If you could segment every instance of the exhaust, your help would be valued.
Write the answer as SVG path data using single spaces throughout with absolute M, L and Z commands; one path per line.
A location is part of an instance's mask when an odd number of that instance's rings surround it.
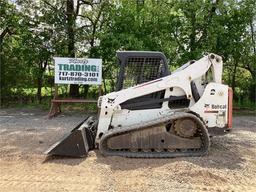
M 65 135 L 62 139 L 51 146 L 45 153 L 47 155 L 65 156 L 74 157 L 83 157 L 87 156 L 88 152 L 93 149 L 95 148 L 95 139 L 97 131 L 97 126 L 98 122 L 95 117 L 90 116 L 86 118 L 80 123 L 69 133 Z

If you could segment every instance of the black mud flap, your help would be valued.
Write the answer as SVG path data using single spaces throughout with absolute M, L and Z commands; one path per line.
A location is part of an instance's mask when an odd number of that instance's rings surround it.
M 97 119 L 96 121 L 94 117 L 88 117 L 84 120 L 78 125 L 68 134 L 64 136 L 61 140 L 57 142 L 48 149 L 45 153 L 45 154 L 50 155 L 65 156 L 76 157 L 85 157 L 88 153 L 89 150 L 94 149 L 96 132 L 97 132 Z

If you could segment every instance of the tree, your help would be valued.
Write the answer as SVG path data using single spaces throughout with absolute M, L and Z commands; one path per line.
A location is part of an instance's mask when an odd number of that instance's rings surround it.
M 10 92 L 10 88 L 13 83 L 12 79 L 9 75 L 8 76 L 10 67 L 7 62 L 11 60 L 9 57 L 10 55 L 6 50 L 6 46 L 8 46 L 8 44 L 13 35 L 17 29 L 18 22 L 20 18 L 20 16 L 15 10 L 15 6 L 11 4 L 10 4 L 8 0 L 4 0 L 0 2 L 0 21 L 1 19 L 0 26 L 0 83 L 1 87 L 0 94 L 0 105 L 2 106 L 4 102 L 4 100 L 8 95 Z
M 164 52 L 169 60 L 171 70 L 191 59 L 198 59 L 206 52 L 214 52 L 224 57 L 224 79 L 234 90 L 236 100 L 247 99 L 255 102 L 256 75 L 255 18 L 255 0 L 236 1 L 232 0 L 211 0 L 207 1 L 195 0 L 187 0 L 183 1 L 175 0 L 146 0 L 142 1 L 130 0 L 101 1 L 97 0 L 40 0 L 36 1 L 30 0 L 21 0 L 13 2 L 4 0 L 0 3 L 1 19 L 0 25 L 1 61 L 1 94 L 2 98 L 10 99 L 9 95 L 16 97 L 27 95 L 28 89 L 32 93 L 36 89 L 37 99 L 40 103 L 42 96 L 42 87 L 47 86 L 46 82 L 48 75 L 46 71 L 47 67 L 52 66 L 52 56 L 77 57 L 99 57 L 103 59 L 103 76 L 104 88 L 106 92 L 115 90 L 115 81 L 118 68 L 115 56 L 116 50 L 141 50 L 160 51 Z M 69 92 L 72 97 L 79 96 L 80 85 L 72 85 Z M 83 95 L 86 96 L 89 90 L 89 86 L 83 86 Z

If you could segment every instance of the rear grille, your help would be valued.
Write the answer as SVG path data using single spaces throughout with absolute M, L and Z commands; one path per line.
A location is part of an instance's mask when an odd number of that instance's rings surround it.
M 131 57 L 127 59 L 125 70 L 123 85 L 123 89 L 131 87 L 136 85 L 139 84 L 157 79 L 161 77 L 164 70 L 164 64 L 162 59 L 158 57 Z

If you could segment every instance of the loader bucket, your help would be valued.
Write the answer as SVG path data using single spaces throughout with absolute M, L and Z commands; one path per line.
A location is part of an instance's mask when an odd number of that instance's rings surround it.
M 87 117 L 87 118 L 74 128 L 71 132 L 66 135 L 59 141 L 52 145 L 45 153 L 45 154 L 50 155 L 65 156 L 76 157 L 85 157 L 88 153 L 89 150 L 94 148 L 94 142 L 97 129 L 97 122 L 94 117 Z

